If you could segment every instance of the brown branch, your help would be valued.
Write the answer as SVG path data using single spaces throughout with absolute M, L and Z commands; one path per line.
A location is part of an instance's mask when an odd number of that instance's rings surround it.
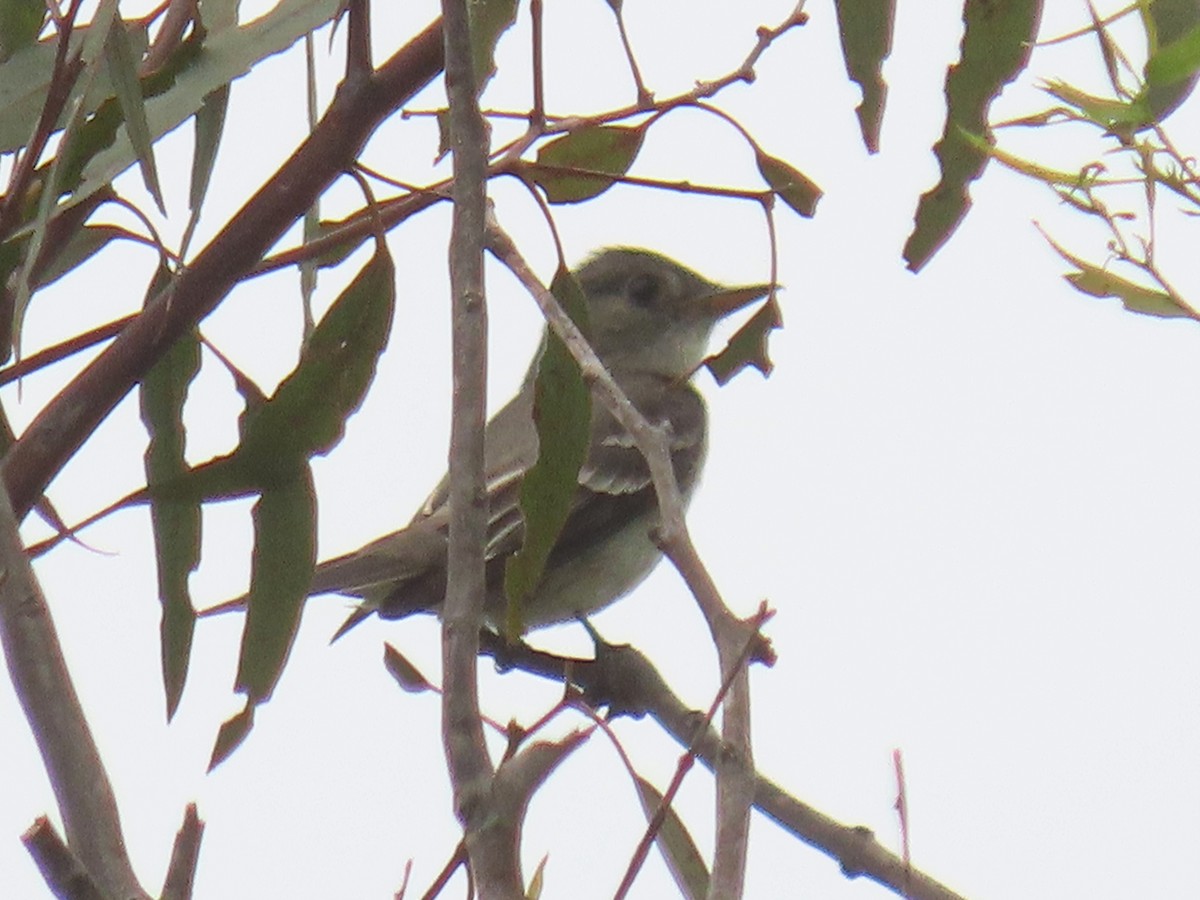
M 649 659 L 631 646 L 600 645 L 595 659 L 568 659 L 520 645 L 509 644 L 493 633 L 484 633 L 481 642 L 483 652 L 495 658 L 501 668 L 514 668 L 580 687 L 587 697 L 599 697 L 609 705 L 610 713 L 650 714 L 681 747 L 690 748 L 705 766 L 714 771 L 718 761 L 728 755 L 726 746 L 714 728 L 703 727 L 704 713 L 689 707 L 672 691 Z M 754 807 L 805 843 L 839 863 L 847 878 L 866 877 L 911 900 L 962 900 L 966 899 L 920 871 L 909 867 L 904 860 L 877 842 L 870 828 L 847 825 L 801 801 L 758 772 L 746 770 L 754 785 Z
M 84 866 L 65 843 L 45 816 L 40 816 L 20 838 L 37 866 L 44 880 L 55 896 L 67 900 L 106 900 L 105 894 L 96 884 Z
M 125 849 L 115 796 L 68 672 L 48 606 L 25 555 L 16 519 L 6 493 L 0 488 L 0 638 L 11 679 L 49 775 L 72 853 L 104 893 L 114 897 L 139 898 L 147 896 L 137 881 Z
M 182 824 L 176 836 L 160 900 L 188 900 L 192 897 L 195 874 L 198 862 L 200 846 L 205 824 L 199 819 L 195 803 L 187 805 Z
M 349 166 L 379 123 L 409 100 L 442 69 L 441 23 L 437 20 L 396 53 L 367 80 L 342 84 L 323 119 L 298 149 L 167 289 L 154 298 L 120 336 L 41 412 L 3 460 L 3 477 L 19 517 L 25 514 L 47 484 L 144 373 L 189 329 L 206 316 L 343 170 Z

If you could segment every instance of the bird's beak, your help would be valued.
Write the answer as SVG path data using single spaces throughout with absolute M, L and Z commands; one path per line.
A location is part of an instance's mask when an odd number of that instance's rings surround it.
M 722 318 L 773 292 L 779 286 L 769 283 L 756 285 L 721 289 L 714 293 L 705 297 L 701 302 L 714 320 Z

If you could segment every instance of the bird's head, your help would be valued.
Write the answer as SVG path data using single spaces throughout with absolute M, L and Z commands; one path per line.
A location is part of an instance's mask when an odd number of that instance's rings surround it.
M 763 284 L 732 288 L 715 284 L 667 257 L 643 249 L 611 248 L 596 253 L 574 273 L 587 299 L 592 346 L 610 371 L 659 374 L 676 378 L 687 378 L 705 359 L 711 331 L 718 320 L 768 294 L 773 285 Z

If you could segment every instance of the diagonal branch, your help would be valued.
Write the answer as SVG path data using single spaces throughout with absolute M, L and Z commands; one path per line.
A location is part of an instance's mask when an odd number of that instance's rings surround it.
M 106 896 L 141 899 L 147 896 L 138 883 L 125 848 L 115 795 L 66 667 L 50 612 L 23 548 L 16 519 L 6 493 L 0 487 L 0 640 L 12 682 L 44 761 L 62 817 L 70 852 Z M 45 871 L 61 871 L 57 865 Z M 53 856 L 61 861 L 64 857 L 61 853 Z
M 127 392 L 180 337 L 209 313 L 355 158 L 376 127 L 437 75 L 443 65 L 440 19 L 421 32 L 366 79 L 348 80 L 342 84 L 322 120 L 296 151 L 168 288 L 154 298 L 120 336 L 41 412 L 3 460 L 3 477 L 19 519 L 26 513 L 44 488 Z
M 598 398 L 631 436 L 646 459 L 658 497 L 660 518 L 659 542 L 688 585 L 704 615 L 717 647 L 723 681 L 731 681 L 722 713 L 722 727 L 726 750 L 717 766 L 717 826 L 711 896 L 729 898 L 741 896 L 749 834 L 749 817 L 754 785 L 745 773 L 753 768 L 750 735 L 748 672 L 741 655 L 751 631 L 727 609 L 688 534 L 683 500 L 675 476 L 667 439 L 662 428 L 651 424 L 628 399 L 569 316 L 536 277 L 508 235 L 495 224 L 489 231 L 489 247 L 510 269 L 535 298 L 549 324 L 578 362 L 585 381 L 597 391 Z

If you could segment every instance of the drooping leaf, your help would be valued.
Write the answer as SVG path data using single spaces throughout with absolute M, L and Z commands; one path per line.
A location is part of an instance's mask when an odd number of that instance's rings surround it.
M 746 366 L 752 366 L 766 376 L 773 370 L 773 362 L 769 359 L 768 340 L 770 331 L 782 327 L 782 316 L 776 299 L 772 297 L 731 337 L 725 348 L 704 362 L 719 384 L 725 384 Z
M 472 64 L 477 87 L 477 93 L 481 94 L 496 70 L 494 56 L 497 43 L 501 35 L 516 21 L 517 0 L 472 0 L 467 5 L 472 51 Z
M 887 86 L 882 76 L 882 66 L 891 51 L 894 26 L 895 0 L 836 0 L 835 4 L 843 54 L 850 78 L 859 85 L 862 92 L 862 101 L 856 109 L 865 146 L 871 154 L 878 152 L 881 124 L 886 100 Z
M 316 454 L 326 453 L 340 440 L 347 418 L 359 407 L 373 377 L 377 361 L 388 340 L 395 299 L 395 272 L 385 241 L 380 241 L 375 254 L 329 309 L 306 342 L 295 370 L 285 379 L 267 403 L 246 418 L 243 437 L 236 455 L 268 483 L 281 465 L 287 468 Z
M 6 152 L 24 145 L 41 113 L 54 72 L 57 43 L 56 37 L 22 48 L 0 66 L 0 152 Z M 89 79 L 82 79 L 73 86 L 63 110 L 69 110 L 87 87 L 88 91 L 83 100 L 83 113 L 92 113 L 106 100 L 114 96 L 112 84 L 103 66 Z M 83 64 L 89 65 L 102 55 L 104 47 L 103 37 L 111 19 L 98 13 L 95 21 L 72 30 L 69 53 L 78 51 L 91 35 L 99 34 L 101 38 L 83 58 Z M 140 56 L 148 43 L 144 23 L 129 23 L 129 36 L 134 54 Z M 61 128 L 64 122 L 60 119 L 55 128 Z M 4 0 L 0 8 L 10 1 Z
M 1059 255 L 1076 267 L 1078 271 L 1066 274 L 1065 279 L 1080 292 L 1093 297 L 1119 299 L 1125 308 L 1131 312 L 1163 318 L 1197 318 L 1194 312 L 1180 306 L 1166 292 L 1145 287 L 1118 276 L 1102 267 L 1097 266 L 1071 254 L 1046 235 L 1047 240 Z
M 269 699 L 290 654 L 304 602 L 308 595 L 316 562 L 316 498 L 311 473 L 306 467 L 301 476 L 289 482 L 271 487 L 263 492 L 253 511 L 254 541 L 250 586 L 235 689 L 246 694 L 250 704 L 261 704 Z
M 137 69 L 138 63 L 124 22 L 118 14 L 113 20 L 108 33 L 105 48 L 106 61 L 127 131 L 143 177 L 143 181 L 161 213 L 166 214 L 157 172 L 150 133 L 146 118 L 144 99 Z
M 645 129 L 641 127 L 594 125 L 575 130 L 544 145 L 538 152 L 535 163 L 526 167 L 533 181 L 541 187 L 550 203 L 575 203 L 595 197 L 613 185 L 615 179 L 607 176 L 620 176 L 628 171 L 641 147 Z
M 194 217 L 198 217 L 209 185 L 223 131 L 230 93 L 229 85 L 223 85 L 205 97 L 195 117 L 194 149 L 189 188 L 189 207 Z
M 46 264 L 35 271 L 36 287 L 44 287 L 52 283 L 85 262 L 114 240 L 129 240 L 141 243 L 139 236 L 122 227 L 114 225 L 87 225 L 77 230 L 68 240 L 67 244 Z
M 255 707 L 251 702 L 247 701 L 246 706 L 238 713 L 223 723 L 219 730 L 210 759 L 208 770 L 211 771 L 228 757 L 244 740 L 253 726 Z
M 422 673 L 402 653 L 389 643 L 385 643 L 384 654 L 384 661 L 385 667 L 394 678 L 402 689 L 410 693 L 423 693 L 432 690 L 432 686 Z
M 708 895 L 710 876 L 703 857 L 689 831 L 672 807 L 668 806 L 658 831 L 655 836 L 655 841 L 682 895 L 690 900 L 700 900 Z M 640 776 L 636 776 L 639 798 L 648 821 L 652 818 L 663 802 L 663 795 L 648 781 Z
M 160 628 L 162 666 L 168 718 L 172 718 L 182 695 L 189 663 L 195 617 L 187 579 L 200 562 L 201 512 L 199 498 L 168 500 L 151 495 L 150 509 L 156 556 L 159 598 L 163 610 Z M 141 416 L 150 437 L 144 459 L 147 484 L 164 483 L 187 472 L 183 410 L 188 390 L 200 367 L 200 345 L 196 332 L 185 335 L 154 365 L 142 380 L 140 391 Z M 171 279 L 171 273 L 161 264 L 147 291 L 147 298 L 157 295 Z
M 1041 0 L 966 0 L 964 15 L 965 30 L 959 62 L 948 70 L 945 87 L 948 111 L 945 129 L 934 149 L 941 173 L 939 183 L 921 197 L 904 253 L 909 269 L 919 271 L 946 241 L 969 209 L 968 184 L 980 176 L 989 157 L 964 140 L 962 133 L 990 135 L 987 125 L 987 110 L 1002 88 L 1025 68 L 1036 36 L 1041 12 Z
M 769 186 L 786 204 L 803 217 L 811 217 L 815 214 L 816 206 L 823 192 L 818 185 L 801 172 L 782 160 L 757 151 L 756 160 L 760 172 Z
M 576 489 L 580 469 L 586 459 L 590 433 L 591 397 L 576 362 L 563 342 L 551 332 L 543 349 L 535 385 L 534 418 L 538 433 L 539 449 L 537 461 L 525 475 L 521 488 L 520 503 L 524 525 L 524 540 L 521 549 L 508 560 L 505 572 L 505 588 L 508 601 L 506 632 L 515 639 L 523 632 L 521 605 L 539 583 L 550 553 L 566 521 Z M 586 301 L 577 280 L 565 268 L 560 267 L 551 285 L 551 292 L 586 335 L 588 327 Z
M 200 107 L 209 94 L 244 74 L 263 59 L 287 49 L 299 38 L 333 18 L 344 0 L 281 0 L 270 12 L 246 26 L 225 29 L 205 40 L 203 51 L 181 72 L 174 78 L 170 89 L 146 101 L 146 117 L 151 137 L 156 140 L 190 118 Z M 82 182 L 66 203 L 76 203 L 112 181 L 135 161 L 136 157 L 125 130 L 121 129 L 110 146 L 90 157 L 83 174 Z

